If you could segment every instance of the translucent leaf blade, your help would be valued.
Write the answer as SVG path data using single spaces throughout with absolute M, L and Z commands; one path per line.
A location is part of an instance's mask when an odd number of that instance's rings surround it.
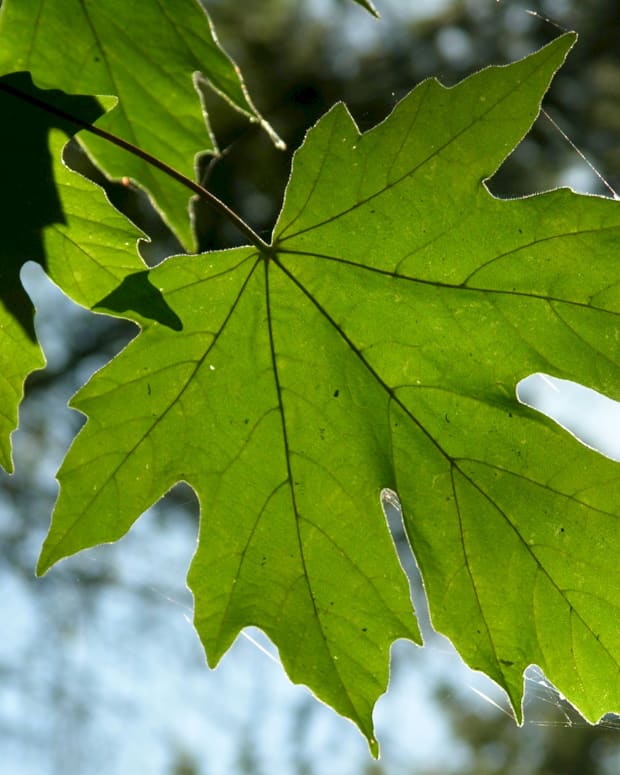
M 302 331 L 324 323 L 307 302 L 301 312 L 306 325 L 286 305 L 291 283 L 273 266 L 267 272 L 252 248 L 186 259 L 170 259 L 150 276 L 184 324 L 180 333 L 154 323 L 78 394 L 73 404 L 89 417 L 59 472 L 60 496 L 38 566 L 43 573 L 53 562 L 88 545 L 116 539 L 177 480 L 190 482 L 202 504 L 201 534 L 188 580 L 196 599 L 196 624 L 211 664 L 217 663 L 244 625 L 258 625 L 275 641 L 291 679 L 304 683 L 339 712 L 353 719 L 371 740 L 372 736 L 372 705 L 387 686 L 390 643 L 397 637 L 420 638 L 411 610 L 407 581 L 399 564 L 380 506 L 379 493 L 387 472 L 376 435 L 389 433 L 388 425 L 370 430 L 365 421 L 366 409 L 377 402 L 386 417 L 384 398 L 369 394 L 363 407 L 352 404 L 348 383 L 356 376 L 342 373 L 334 357 L 332 373 L 323 381 L 313 378 L 323 358 L 310 359 L 293 373 Z M 341 452 L 342 433 L 348 438 L 346 455 Z
M 399 491 L 407 533 L 425 579 L 432 619 L 473 667 L 485 670 L 504 687 L 519 712 L 524 668 L 534 661 L 590 719 L 620 707 L 620 637 L 614 625 L 620 587 L 618 553 L 619 469 L 516 401 L 517 381 L 536 370 L 577 380 L 613 394 L 619 384 L 617 251 L 620 243 L 619 203 L 561 190 L 511 202 L 494 199 L 483 184 L 530 128 L 549 83 L 575 39 L 565 35 L 519 63 L 483 71 L 451 89 L 427 80 L 378 127 L 361 136 L 346 110 L 338 105 L 311 130 L 296 158 L 272 248 L 260 256 L 253 247 L 171 260 L 149 273 L 149 281 L 179 322 L 176 327 L 142 318 L 143 331 L 129 347 L 80 391 L 73 404 L 88 417 L 59 474 L 61 491 L 38 571 L 79 549 L 119 537 L 177 480 L 189 481 L 199 495 L 202 514 L 198 548 L 188 577 L 196 599 L 196 626 L 214 665 L 244 625 L 258 625 L 275 641 L 289 674 L 357 723 L 374 747 L 370 709 L 387 683 L 389 646 L 398 636 L 419 640 L 405 579 L 378 503 L 383 487 Z
M 282 264 L 331 319 L 392 400 L 392 455 L 408 535 L 424 576 L 434 625 L 450 637 L 469 664 L 493 676 L 506 690 L 519 713 L 525 667 L 534 662 L 591 721 L 620 706 L 620 641 L 614 626 L 620 579 L 614 559 L 620 502 L 618 465 L 587 449 L 519 404 L 514 391 L 519 380 L 538 370 L 578 381 L 618 398 L 618 344 L 620 211 L 616 202 L 560 190 L 522 200 L 498 201 L 482 185 L 529 127 L 554 69 L 560 65 L 572 39 L 566 36 L 509 68 L 490 68 L 450 89 L 428 80 L 403 101 L 382 125 L 361 136 L 346 111 L 338 106 L 311 131 L 298 155 L 275 237 Z

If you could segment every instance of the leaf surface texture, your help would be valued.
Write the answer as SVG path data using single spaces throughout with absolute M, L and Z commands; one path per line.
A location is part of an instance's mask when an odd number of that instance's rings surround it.
M 560 189 L 520 200 L 498 201 L 483 185 L 531 127 L 551 79 L 575 39 L 567 34 L 524 60 L 506 67 L 491 67 L 448 90 L 433 79 L 423 82 L 377 127 L 361 136 L 345 107 L 338 104 L 310 131 L 296 158 L 270 251 L 247 248 L 170 259 L 149 273 L 149 281 L 179 324 L 143 315 L 140 335 L 78 393 L 72 404 L 89 418 L 59 472 L 61 491 L 38 571 L 87 546 L 116 539 L 176 481 L 188 481 L 199 495 L 202 513 L 199 541 L 188 579 L 196 600 L 196 623 L 211 665 L 217 662 L 244 625 L 258 625 L 273 639 L 290 676 L 357 723 L 374 747 L 371 707 L 387 685 L 389 646 L 396 637 L 420 640 L 407 588 L 378 500 L 383 487 L 399 492 L 408 537 L 422 571 L 434 626 L 449 636 L 468 663 L 499 681 L 519 713 L 524 669 L 534 662 L 591 721 L 620 706 L 618 607 L 618 467 L 515 399 L 517 381 L 536 371 L 573 379 L 618 398 L 618 258 L 620 211 L 616 202 Z

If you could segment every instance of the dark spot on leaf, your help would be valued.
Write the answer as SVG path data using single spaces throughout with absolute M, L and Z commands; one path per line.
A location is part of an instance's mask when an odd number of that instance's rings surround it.
M 247 425 L 249 422 L 249 418 L 245 418 L 244 420 L 244 424 Z
M 499 660 L 501 664 L 507 667 L 510 667 L 514 665 L 514 662 L 509 660 L 499 659 L 501 660 Z
M 149 396 L 150 396 L 152 392 L 150 383 L 147 383 L 147 392 Z
M 362 627 L 362 632 L 368 632 L 368 627 Z
M 149 276 L 149 270 L 145 270 L 125 277 L 118 287 L 94 305 L 93 309 L 107 310 L 121 314 L 133 311 L 144 317 L 155 321 L 174 330 L 179 331 L 183 329 L 182 321 L 167 303 L 159 289 L 152 285 Z
M 333 394 L 333 397 L 337 398 L 338 396 L 339 398 L 339 389 L 336 389 Z

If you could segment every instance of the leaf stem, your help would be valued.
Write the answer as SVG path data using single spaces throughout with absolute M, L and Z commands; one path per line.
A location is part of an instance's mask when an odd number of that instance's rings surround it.
M 221 200 L 198 183 L 146 151 L 119 137 L 105 130 L 95 126 L 69 113 L 34 96 L 26 93 L 6 83 L 0 82 L 0 90 L 40 108 L 69 122 L 80 128 L 105 140 L 141 159 L 183 185 L 207 203 L 210 207 L 224 216 L 261 252 L 271 254 L 273 250 L 243 219 Z

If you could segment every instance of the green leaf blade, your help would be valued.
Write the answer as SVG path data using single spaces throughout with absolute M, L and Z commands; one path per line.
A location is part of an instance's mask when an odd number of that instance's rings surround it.
M 489 67 L 448 90 L 434 79 L 428 79 L 403 99 L 385 121 L 361 136 L 344 105 L 337 105 L 310 130 L 294 161 L 294 171 L 274 233 L 276 243 L 282 250 L 305 250 L 329 255 L 331 246 L 339 243 L 339 234 L 345 230 L 351 237 L 346 257 L 396 272 L 410 255 L 418 277 L 422 271 L 434 280 L 445 279 L 438 272 L 456 269 L 447 255 L 442 266 L 435 256 L 433 241 L 461 223 L 471 205 L 471 197 L 481 193 L 480 181 L 491 176 L 525 134 L 540 111 L 540 97 L 576 39 L 571 33 L 558 38 L 537 53 L 508 67 Z M 420 264 L 429 253 L 435 259 L 430 267 Z M 403 200 L 407 201 L 407 218 L 399 217 Z M 404 256 L 403 245 L 409 246 Z
M 434 624 L 450 637 L 469 664 L 488 673 L 506 689 L 517 712 L 521 704 L 524 668 L 535 662 L 592 722 L 620 705 L 620 641 L 606 622 L 614 617 L 620 574 L 606 551 L 618 526 L 620 477 L 616 464 L 579 445 L 569 445 L 564 432 L 518 404 L 514 391 L 519 380 L 538 370 L 573 379 L 617 397 L 620 374 L 617 340 L 620 295 L 615 257 L 620 240 L 618 203 L 560 190 L 520 201 L 496 201 L 481 185 L 521 137 L 538 112 L 540 99 L 573 39 L 568 35 L 509 68 L 490 68 L 447 91 L 431 80 L 418 87 L 383 124 L 360 137 L 344 108 L 336 108 L 312 130 L 298 155 L 275 237 L 283 265 L 333 321 L 336 334 L 345 338 L 392 400 L 392 456 L 408 535 L 424 577 Z M 588 659 L 596 659 L 608 678 L 594 680 Z M 584 602 L 590 594 L 597 602 L 598 619 Z M 568 570 L 591 567 L 569 583 Z M 570 550 L 564 535 L 570 523 Z M 539 545 L 542 524 L 547 534 Z
M 0 335 L 2 343 L 2 354 L 0 360 L 0 400 L 2 407 L 0 414 L 0 464 L 8 473 L 12 473 L 14 469 L 10 436 L 18 426 L 18 409 L 24 395 L 24 381 L 29 374 L 44 367 L 46 362 L 39 345 L 30 338 L 20 323 L 10 316 L 0 314 Z M 24 292 L 24 298 L 17 299 L 20 304 L 29 304 L 28 298 Z
M 39 561 L 39 574 L 60 558 L 88 545 L 118 539 L 141 513 L 177 481 L 184 480 L 194 486 L 204 510 L 198 549 L 188 579 L 196 599 L 196 624 L 211 664 L 216 663 L 245 625 L 261 626 L 281 649 L 282 661 L 292 680 L 305 683 L 372 738 L 372 705 L 387 686 L 390 642 L 401 636 L 419 640 L 405 579 L 381 513 L 378 496 L 388 470 L 378 468 L 377 430 L 365 424 L 366 408 L 351 404 L 349 393 L 354 373 L 341 374 L 334 356 L 335 371 L 327 383 L 314 379 L 320 358 L 300 365 L 297 353 L 303 331 L 326 323 L 297 290 L 295 311 L 287 305 L 292 283 L 274 264 L 267 272 L 249 247 L 221 254 L 167 261 L 150 276 L 183 321 L 182 333 L 153 323 L 114 362 L 97 374 L 72 403 L 90 418 L 73 445 L 59 473 L 60 493 L 53 524 Z M 340 454 L 341 437 L 330 429 L 338 424 L 348 441 L 347 456 Z M 298 315 L 303 302 L 305 323 L 301 325 Z
M 553 75 L 575 39 L 569 34 L 515 65 L 487 69 L 449 90 L 428 80 L 402 102 L 382 125 L 361 136 L 344 107 L 338 106 L 316 125 L 297 155 L 272 247 L 261 256 L 253 247 L 166 261 L 147 276 L 179 325 L 136 316 L 144 330 L 127 349 L 83 388 L 73 404 L 89 417 L 59 473 L 61 491 L 38 571 L 85 546 L 116 539 L 177 480 L 188 481 L 198 494 L 202 511 L 198 546 L 188 578 L 195 597 L 195 621 L 211 665 L 216 664 L 244 625 L 258 625 L 274 640 L 291 679 L 308 684 L 321 698 L 357 723 L 375 751 L 371 707 L 387 684 L 389 645 L 399 636 L 419 640 L 406 582 L 378 504 L 381 488 L 399 492 L 407 534 L 424 578 L 434 625 L 449 637 L 469 664 L 486 672 L 505 688 L 519 716 L 525 667 L 534 662 L 590 720 L 620 707 L 620 639 L 614 622 L 620 585 L 617 563 L 620 477 L 617 465 L 570 439 L 561 428 L 517 402 L 517 382 L 534 371 L 577 380 L 617 396 L 619 288 L 615 260 L 620 242 L 620 211 L 616 202 L 560 190 L 520 200 L 499 201 L 483 185 L 530 127 Z

